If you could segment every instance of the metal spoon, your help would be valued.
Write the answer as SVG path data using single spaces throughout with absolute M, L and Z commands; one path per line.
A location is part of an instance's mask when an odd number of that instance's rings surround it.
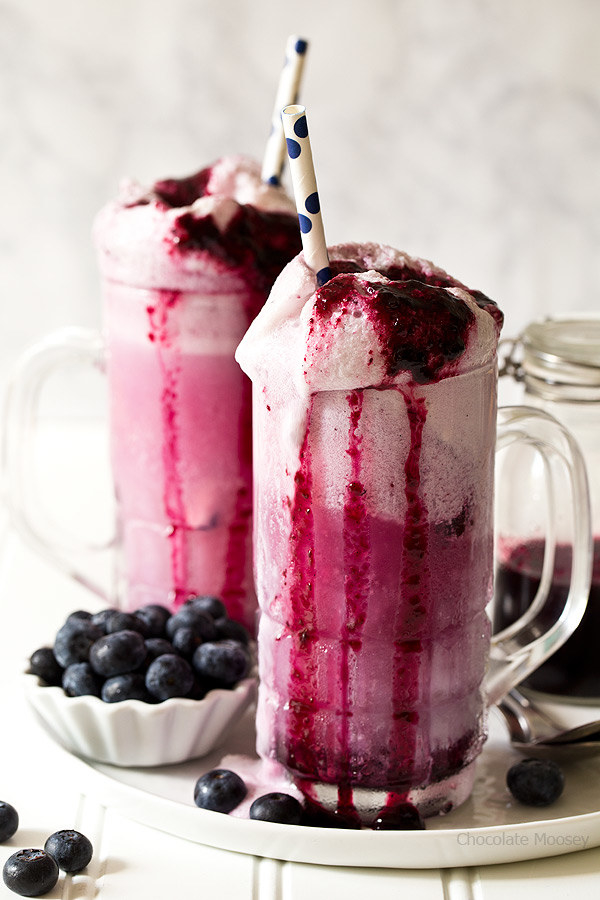
M 513 689 L 497 706 L 508 726 L 511 742 L 522 749 L 550 746 L 574 746 L 600 749 L 600 720 L 591 722 L 572 728 L 566 729 L 537 707 L 530 698 L 523 695 L 517 689 Z

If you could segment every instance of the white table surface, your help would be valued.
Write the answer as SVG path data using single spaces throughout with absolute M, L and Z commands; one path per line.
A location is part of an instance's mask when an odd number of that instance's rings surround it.
M 41 847 L 50 833 L 61 828 L 76 828 L 87 834 L 95 848 L 94 858 L 83 874 L 62 877 L 47 898 L 93 898 L 123 900 L 130 897 L 186 900 L 200 897 L 223 900 L 320 900 L 413 897 L 426 900 L 562 900 L 597 896 L 600 890 L 600 848 L 531 861 L 471 868 L 415 870 L 332 867 L 278 861 L 220 850 L 177 838 L 134 821 L 100 802 L 97 791 L 90 791 L 80 765 L 48 739 L 34 719 L 23 696 L 21 673 L 32 650 L 47 642 L 65 616 L 76 608 L 98 608 L 94 598 L 30 549 L 7 523 L 4 511 L 0 510 L 0 798 L 16 806 L 21 820 L 17 833 L 0 848 L 0 865 L 20 847 Z M 17 896 L 0 883 L 0 898 Z M 59 479 L 54 481 L 57 497 L 64 488 Z M 62 461 L 63 474 L 70 469 L 67 459 Z

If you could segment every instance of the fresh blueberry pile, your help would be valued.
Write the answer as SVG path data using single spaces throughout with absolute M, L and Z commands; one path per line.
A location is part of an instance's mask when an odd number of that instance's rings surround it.
M 529 806 L 542 807 L 552 804 L 561 796 L 564 788 L 564 776 L 560 767 L 554 760 L 546 759 L 528 758 L 514 764 L 507 773 L 507 786 L 513 797 L 519 802 Z
M 150 604 L 130 613 L 108 608 L 94 614 L 81 610 L 71 613 L 57 633 L 53 647 L 40 647 L 30 657 L 29 672 L 38 676 L 46 685 L 61 686 L 68 696 L 94 695 L 109 703 L 135 699 L 150 703 L 158 703 L 173 697 L 201 699 L 213 688 L 230 689 L 249 674 L 252 664 L 249 635 L 244 626 L 229 618 L 222 600 L 213 596 L 197 596 L 188 599 L 174 614 L 162 605 Z
M 89 864 L 93 854 L 93 847 L 88 838 L 80 832 L 73 830 L 61 830 L 52 834 L 46 841 L 43 849 L 31 848 L 18 850 L 7 859 L 3 868 L 3 879 L 6 886 L 12 891 L 22 896 L 31 897 L 41 896 L 53 889 L 58 880 L 60 870 L 71 875 L 79 872 Z M 16 833 L 19 823 L 18 813 L 11 804 L 0 801 L 0 844 L 9 839 Z

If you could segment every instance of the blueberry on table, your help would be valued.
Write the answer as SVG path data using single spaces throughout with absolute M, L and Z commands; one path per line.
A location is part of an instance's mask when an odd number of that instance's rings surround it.
M 66 668 L 63 674 L 62 683 L 63 690 L 67 696 L 71 697 L 91 695 L 99 697 L 101 689 L 101 681 L 86 661 L 79 663 L 74 663 Z
M 77 873 L 87 866 L 93 856 L 93 848 L 89 839 L 81 833 L 75 830 L 62 830 L 54 833 L 48 838 L 44 846 L 44 850 L 53 857 L 59 868 L 67 873 Z
M 8 840 L 14 835 L 18 828 L 19 820 L 18 814 L 15 808 L 10 804 L 0 800 L 0 844 Z
M 96 673 L 104 677 L 109 677 L 133 671 L 144 662 L 146 655 L 146 649 L 144 639 L 140 633 L 132 630 L 124 630 L 102 636 L 91 647 L 89 657 L 90 664 Z
M 6 886 L 15 893 L 28 897 L 37 897 L 49 892 L 57 883 L 59 872 L 58 865 L 52 856 L 42 849 L 21 849 L 9 857 L 3 867 L 3 879 Z
M 54 654 L 59 664 L 64 668 L 72 664 L 88 660 L 91 647 L 103 634 L 102 629 L 89 620 L 78 618 L 74 618 L 64 624 L 57 633 L 53 649 Z
M 251 805 L 249 813 L 251 819 L 259 820 L 283 824 L 296 825 L 300 824 L 303 816 L 303 807 L 296 798 L 283 792 L 271 792 L 257 798 Z
M 146 686 L 150 694 L 159 701 L 166 700 L 173 697 L 185 697 L 190 691 L 194 684 L 194 674 L 188 662 L 177 654 L 165 654 L 156 658 L 149 666 L 145 678 Z
M 31 656 L 29 662 L 29 672 L 37 676 L 48 685 L 53 686 L 60 686 L 62 680 L 63 668 L 58 662 L 51 647 L 43 647 L 36 650 Z
M 247 794 L 247 788 L 244 782 L 238 774 L 228 769 L 213 769 L 203 775 L 197 780 L 194 791 L 194 801 L 197 806 L 203 809 L 224 813 L 229 813 L 239 805 Z
M 564 776 L 560 767 L 554 760 L 544 760 L 530 757 L 515 764 L 508 771 L 506 780 L 508 788 L 515 799 L 526 805 L 540 807 L 549 805 L 556 801 L 562 793 L 564 786 Z
M 151 698 L 146 687 L 144 675 L 137 673 L 125 673 L 125 674 L 113 676 L 107 679 L 102 686 L 100 698 L 105 702 L 110 703 L 121 702 L 125 700 L 139 700 L 143 702 L 149 702 Z
M 214 687 L 231 687 L 248 675 L 251 667 L 251 659 L 247 647 L 238 641 L 228 639 L 220 641 L 203 643 L 195 651 L 192 660 L 193 669 L 199 677 Z

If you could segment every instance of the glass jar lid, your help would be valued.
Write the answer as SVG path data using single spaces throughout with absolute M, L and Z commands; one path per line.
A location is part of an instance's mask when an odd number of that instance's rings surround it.
M 563 399 L 600 401 L 600 317 L 593 314 L 573 315 L 562 318 L 554 318 L 532 323 L 526 327 L 519 340 L 522 351 L 520 374 L 528 390 L 556 399 L 556 392 L 561 392 Z

